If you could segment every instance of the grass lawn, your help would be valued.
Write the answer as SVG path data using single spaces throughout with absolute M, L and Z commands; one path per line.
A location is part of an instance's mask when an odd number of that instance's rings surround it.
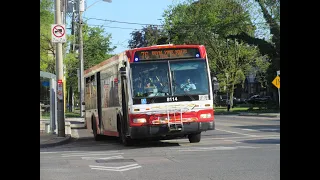
M 68 118 L 76 118 L 80 117 L 80 112 L 78 111 L 74 111 L 76 112 L 65 112 L 65 117 Z M 42 113 L 42 118 L 40 119 L 50 119 L 50 113 L 48 112 L 44 113 Z

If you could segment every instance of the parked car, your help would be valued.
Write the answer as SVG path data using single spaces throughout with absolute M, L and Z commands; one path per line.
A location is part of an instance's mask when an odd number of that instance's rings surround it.
M 247 103 L 252 104 L 265 104 L 272 100 L 270 96 L 262 96 L 258 95 L 254 95 L 252 96 L 247 99 L 246 100 Z
M 219 97 L 219 101 L 218 102 L 220 106 L 227 106 L 227 96 L 225 95 L 219 95 L 221 96 L 217 96 Z M 239 98 L 233 97 L 233 106 L 235 106 L 235 105 L 243 103 L 244 100 L 240 101 L 242 100 Z

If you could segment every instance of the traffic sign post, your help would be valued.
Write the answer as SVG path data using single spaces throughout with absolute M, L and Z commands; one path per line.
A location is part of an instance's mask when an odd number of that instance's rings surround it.
M 66 41 L 66 32 L 65 25 L 63 24 L 52 24 L 51 26 L 52 42 L 55 43 L 65 43 Z
M 280 77 L 278 76 L 276 76 L 274 80 L 273 79 L 272 84 L 278 88 L 279 90 L 280 86 Z
M 57 96 L 59 100 L 63 100 L 63 84 L 62 80 L 58 80 L 58 85 Z
M 272 83 L 276 88 L 277 86 L 278 91 L 279 101 L 279 108 L 280 106 L 280 75 L 279 77 L 280 73 L 280 69 L 278 72 L 277 70 L 277 76 L 275 78 L 272 82 Z

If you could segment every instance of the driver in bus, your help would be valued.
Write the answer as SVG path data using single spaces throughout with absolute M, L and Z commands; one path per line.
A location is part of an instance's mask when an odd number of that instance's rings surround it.
M 149 77 L 148 79 L 147 77 L 146 81 L 146 85 L 144 89 L 145 89 L 145 93 L 149 96 L 148 97 L 156 96 L 155 95 L 157 92 L 157 88 L 152 82 Z
M 195 84 L 191 82 L 190 78 L 188 76 L 186 79 L 186 82 L 182 84 L 181 84 L 180 88 L 184 90 L 185 91 L 195 90 L 196 88 Z

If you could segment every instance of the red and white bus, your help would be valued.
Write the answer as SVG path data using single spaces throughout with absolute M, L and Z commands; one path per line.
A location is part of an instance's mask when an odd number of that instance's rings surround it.
M 201 132 L 215 129 L 213 102 L 213 93 L 212 89 L 210 71 L 205 47 L 202 45 L 170 45 L 159 45 L 147 47 L 131 49 L 110 58 L 89 69 L 85 70 L 85 103 L 85 118 L 87 128 L 93 131 L 95 141 L 98 140 L 104 135 L 111 136 L 117 136 L 124 145 L 133 145 L 135 140 L 148 139 L 170 139 L 180 137 L 188 137 L 190 143 L 200 142 L 201 138 Z

